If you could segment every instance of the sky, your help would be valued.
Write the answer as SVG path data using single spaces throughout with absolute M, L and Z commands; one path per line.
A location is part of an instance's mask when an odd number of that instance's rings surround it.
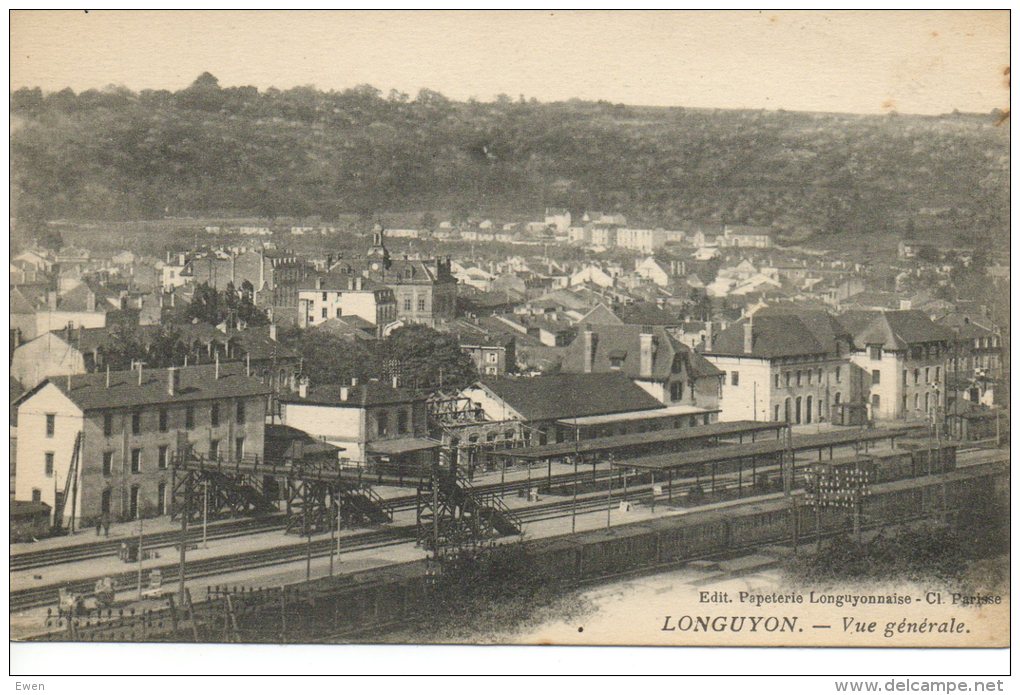
M 576 98 L 639 105 L 776 109 L 865 113 L 945 113 L 953 110 L 983 112 L 1008 106 L 1009 16 L 1007 11 L 714 12 L 524 11 L 392 12 L 14 11 L 11 15 L 11 88 L 40 86 L 44 91 L 123 85 L 131 89 L 182 89 L 207 70 L 225 86 L 253 85 L 263 89 L 313 85 L 321 89 L 343 89 L 367 82 L 387 93 L 393 88 L 414 96 L 423 87 L 456 99 L 492 100 L 499 93 L 548 101 Z

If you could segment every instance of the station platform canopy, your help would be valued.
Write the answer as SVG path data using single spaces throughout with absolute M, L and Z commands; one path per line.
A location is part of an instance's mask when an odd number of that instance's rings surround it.
M 637 411 L 580 417 L 573 419 L 565 419 L 557 420 L 557 424 L 572 427 L 584 427 L 613 424 L 637 420 L 649 420 L 673 417 L 696 416 L 720 412 L 720 409 L 707 409 L 689 405 L 674 405 L 650 411 Z
M 706 448 L 690 451 L 640 457 L 612 462 L 616 466 L 644 470 L 674 470 L 705 464 L 752 459 L 782 452 L 789 449 L 797 452 L 828 449 L 858 443 L 862 445 L 886 439 L 891 441 L 914 431 L 909 429 L 885 429 L 838 431 L 796 436 L 789 447 L 783 439 Z
M 368 449 L 371 453 L 387 455 L 397 455 L 417 451 L 437 448 L 441 446 L 441 442 L 430 439 L 411 437 L 397 439 L 373 441 L 368 444 Z
M 600 453 L 625 450 L 629 447 L 638 447 L 657 444 L 665 444 L 728 437 L 751 435 L 761 432 L 778 431 L 786 428 L 787 424 L 775 422 L 733 421 L 706 425 L 605 437 L 519 448 L 492 452 L 495 455 L 524 460 L 541 460 L 558 458 L 570 455 Z

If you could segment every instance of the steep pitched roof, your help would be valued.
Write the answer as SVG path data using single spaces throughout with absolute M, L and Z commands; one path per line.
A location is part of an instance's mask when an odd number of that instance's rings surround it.
M 582 317 L 577 323 L 583 324 L 588 323 L 594 325 L 622 325 L 624 322 L 611 310 L 603 304 L 600 303 Z
M 850 332 L 833 317 L 825 312 L 806 311 L 794 313 L 764 309 L 755 314 L 751 322 L 752 338 L 751 353 L 745 351 L 745 326 L 750 321 L 745 318 L 731 325 L 714 339 L 712 349 L 708 354 L 729 355 L 740 355 L 749 354 L 755 357 L 767 359 L 798 356 L 836 354 L 838 340 L 850 341 Z
M 642 374 L 640 361 L 643 327 L 634 325 L 608 326 L 592 326 L 594 353 L 592 360 L 592 371 L 598 373 L 619 371 L 632 379 L 667 379 L 674 371 L 675 360 L 680 359 L 688 374 L 693 377 L 718 376 L 722 372 L 702 357 L 674 338 L 660 326 L 650 326 L 655 343 L 650 375 Z M 566 349 L 562 362 L 564 371 L 583 372 L 585 360 L 585 337 L 582 331 Z M 613 365 L 614 361 L 621 364 L 617 370 Z
M 110 386 L 106 387 L 106 373 L 99 373 L 54 377 L 45 380 L 21 397 L 17 403 L 24 402 L 45 385 L 52 384 L 84 411 L 188 402 L 248 396 L 267 395 L 271 389 L 256 378 L 246 376 L 243 364 L 220 364 L 219 379 L 215 378 L 215 364 L 178 368 L 179 383 L 173 396 L 168 393 L 168 369 L 145 369 L 142 373 L 142 382 L 139 386 L 138 370 L 110 372 Z
M 394 388 L 390 382 L 376 381 L 369 381 L 352 386 L 346 386 L 339 384 L 323 384 L 309 389 L 307 397 L 303 399 L 296 393 L 281 396 L 280 400 L 285 403 L 322 405 L 340 407 L 360 407 L 413 402 L 424 398 L 410 389 L 400 387 Z M 347 399 L 342 398 L 344 388 L 347 388 Z
M 609 414 L 662 408 L 663 405 L 621 373 L 617 372 L 601 373 L 579 373 L 517 378 L 505 377 L 483 379 L 481 384 L 528 420 L 546 420 Z
M 855 343 L 860 346 L 871 345 L 880 345 L 886 349 L 897 350 L 906 349 L 909 345 L 952 340 L 954 336 L 950 330 L 933 322 L 927 315 L 917 310 L 883 312 L 865 328 L 855 335 Z
M 645 302 L 639 302 L 634 304 L 624 306 L 619 311 L 621 318 L 625 324 L 638 325 L 677 326 L 683 323 L 677 316 L 653 303 Z
M 9 297 L 9 314 L 32 314 L 36 312 L 36 309 L 32 302 L 27 298 L 20 288 L 15 288 L 10 290 Z

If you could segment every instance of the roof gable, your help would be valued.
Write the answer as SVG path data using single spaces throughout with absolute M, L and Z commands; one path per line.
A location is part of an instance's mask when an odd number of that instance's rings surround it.
M 626 375 L 616 372 L 601 373 L 571 373 L 533 377 L 505 377 L 481 380 L 482 386 L 528 420 L 542 420 L 561 419 L 663 408 L 662 404 L 630 380 Z

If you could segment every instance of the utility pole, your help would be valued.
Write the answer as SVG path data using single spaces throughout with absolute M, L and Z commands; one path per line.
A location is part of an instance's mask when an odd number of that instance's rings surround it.
M 179 592 L 178 590 L 179 602 L 183 605 L 185 598 L 186 553 L 187 541 L 188 523 L 190 512 L 190 501 L 192 489 L 192 478 L 190 472 L 185 481 L 185 497 L 184 508 L 181 514 L 181 534 L 179 546 Z
M 575 439 L 575 450 L 573 459 L 574 467 L 573 492 L 571 514 L 571 534 L 576 533 L 577 498 L 578 492 L 578 469 L 579 447 L 579 430 L 577 424 L 576 414 L 574 419 Z
M 137 572 L 138 598 L 141 599 L 143 590 L 142 578 L 143 574 L 143 516 L 140 503 L 139 505 L 138 511 L 139 515 L 139 536 L 137 552 L 138 552 Z
M 208 480 L 204 480 L 203 483 L 204 496 L 203 501 L 203 532 L 202 536 L 203 544 L 203 549 L 207 548 L 207 525 L 208 503 Z
M 307 537 L 306 552 L 306 581 L 310 581 L 312 553 L 312 544 L 311 531 L 308 514 L 308 500 L 306 499 L 304 511 L 304 529 Z

